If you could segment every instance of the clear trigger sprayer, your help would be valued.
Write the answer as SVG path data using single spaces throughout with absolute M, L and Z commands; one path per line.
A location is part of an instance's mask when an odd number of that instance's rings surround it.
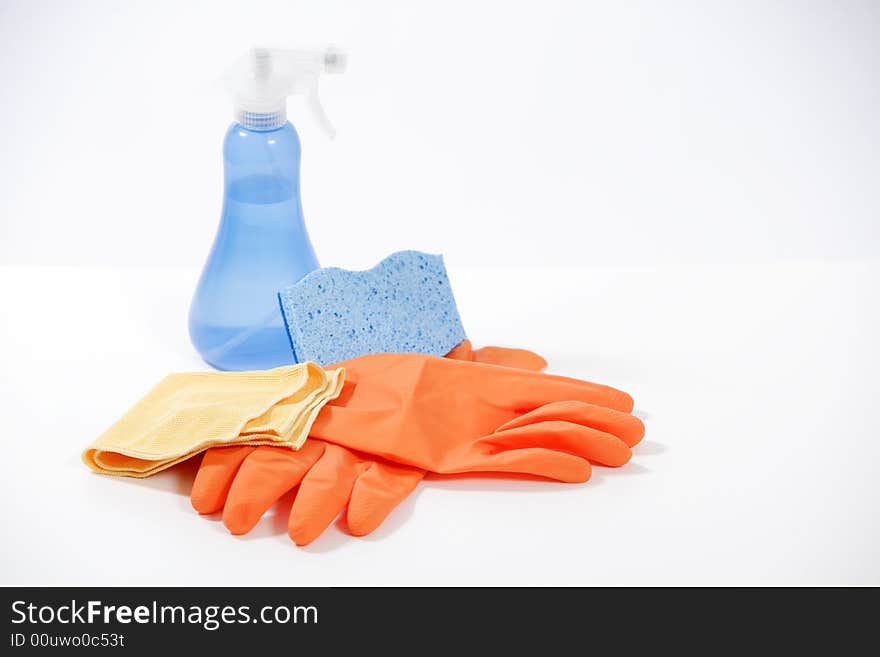
M 344 53 L 333 48 L 311 51 L 254 48 L 229 69 L 223 79 L 235 106 L 235 121 L 227 132 L 224 143 L 224 200 L 220 225 L 192 301 L 189 317 L 189 330 L 193 344 L 207 363 L 220 370 L 264 369 L 293 363 L 292 353 L 277 301 L 277 292 L 319 266 L 303 220 L 299 177 L 301 146 L 297 132 L 286 117 L 286 98 L 291 95 L 304 95 L 307 106 L 322 129 L 330 138 L 336 134 L 318 98 L 318 79 L 325 73 L 343 73 L 347 61 Z

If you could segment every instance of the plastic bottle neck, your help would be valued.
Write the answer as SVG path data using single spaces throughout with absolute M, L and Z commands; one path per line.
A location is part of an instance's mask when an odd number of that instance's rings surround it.
M 255 112 L 242 109 L 236 107 L 235 114 L 235 119 L 238 124 L 247 129 L 257 131 L 269 131 L 281 128 L 287 122 L 286 109 L 283 107 L 275 111 L 269 112 Z

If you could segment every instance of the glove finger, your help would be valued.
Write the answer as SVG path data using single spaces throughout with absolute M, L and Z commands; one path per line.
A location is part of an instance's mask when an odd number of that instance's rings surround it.
M 242 464 L 230 488 L 223 514 L 224 523 L 231 533 L 237 535 L 249 532 L 257 523 L 266 511 L 287 492 L 299 484 L 309 470 L 321 456 L 324 451 L 326 444 L 320 441 L 307 440 L 301 449 L 297 451 L 282 447 L 263 446 L 254 451 Z
M 210 514 L 221 510 L 225 504 L 230 487 L 241 464 L 256 448 L 255 446 L 236 446 L 232 447 L 217 447 L 206 450 L 192 487 L 190 500 L 194 509 L 201 514 Z
M 308 544 L 320 535 L 340 513 L 348 502 L 356 479 L 366 465 L 347 449 L 328 443 L 324 454 L 303 479 L 291 509 L 288 526 L 288 535 L 299 547 Z
M 537 353 L 528 350 L 493 346 L 487 346 L 473 351 L 470 360 L 509 367 L 539 372 L 547 368 L 547 361 Z
M 509 372 L 499 383 L 503 385 L 504 397 L 512 403 L 513 407 L 524 412 L 533 410 L 549 403 L 565 400 L 575 400 L 607 407 L 624 412 L 631 412 L 634 404 L 631 396 L 627 393 L 609 386 L 571 378 L 526 371 Z
M 382 523 L 392 510 L 412 492 L 425 475 L 425 471 L 419 469 L 382 462 L 374 462 L 355 480 L 351 494 L 347 514 L 347 524 L 350 533 L 355 536 L 361 536 L 371 533 Z
M 632 454 L 628 445 L 614 435 L 575 423 L 560 421 L 547 421 L 497 432 L 479 440 L 480 444 L 493 447 L 497 450 L 518 449 L 526 447 L 539 447 L 570 453 L 586 459 L 593 463 L 615 467 L 622 466 L 630 460 Z
M 588 460 L 572 454 L 541 447 L 527 447 L 516 449 L 507 449 L 492 453 L 479 454 L 470 462 L 465 462 L 444 474 L 483 472 L 527 474 L 543 477 L 569 483 L 581 483 L 589 480 L 592 469 Z
M 645 432 L 645 427 L 640 419 L 632 415 L 601 406 L 571 400 L 551 403 L 538 408 L 508 422 L 499 427 L 496 432 L 517 428 L 545 421 L 565 421 L 593 428 L 618 437 L 631 448 L 640 442 Z
M 456 360 L 462 360 L 469 361 L 473 360 L 473 351 L 471 342 L 467 338 L 450 351 L 445 357 Z

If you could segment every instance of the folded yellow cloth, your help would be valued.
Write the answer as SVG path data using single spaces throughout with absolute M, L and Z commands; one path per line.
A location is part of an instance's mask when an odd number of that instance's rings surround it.
M 176 373 L 168 376 L 86 449 L 82 455 L 83 462 L 98 473 L 137 477 L 147 477 L 214 446 L 227 445 L 275 445 L 299 449 L 306 439 L 314 419 L 325 404 L 339 395 L 344 379 L 344 369 L 325 370 L 313 362 L 261 371 Z

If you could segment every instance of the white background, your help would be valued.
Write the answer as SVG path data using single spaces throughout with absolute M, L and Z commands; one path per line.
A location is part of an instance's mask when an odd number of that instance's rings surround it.
M 326 141 L 298 100 L 290 101 L 290 113 L 303 139 L 303 203 L 309 229 L 323 263 L 365 268 L 400 247 L 444 253 L 451 265 L 731 262 L 824 257 L 877 257 L 880 172 L 880 9 L 876 2 L 470 2 L 53 2 L 4 0 L 0 7 L 0 124 L 5 127 L 0 159 L 0 262 L 200 266 L 210 246 L 221 205 L 221 144 L 232 110 L 216 80 L 228 63 L 253 44 L 284 45 L 335 43 L 351 52 L 348 73 L 323 81 L 323 100 L 340 136 Z
M 7 436 L 0 466 L 0 510 L 4 519 L 0 584 L 656 584 L 880 584 L 880 493 L 876 423 L 880 280 L 880 8 L 873 2 L 382 3 L 6 2 L 0 5 L 0 363 L 0 400 Z M 284 504 L 245 539 L 230 538 L 217 519 L 199 519 L 187 503 L 192 465 L 142 482 L 93 476 L 78 461 L 79 451 L 167 372 L 204 367 L 186 340 L 186 307 L 220 215 L 222 137 L 231 117 L 229 103 L 212 84 L 226 64 L 250 45 L 319 44 L 330 41 L 350 51 L 349 71 L 325 81 L 322 99 L 340 135 L 326 142 L 296 100 L 289 107 L 303 141 L 303 202 L 310 233 L 323 264 L 365 268 L 399 247 L 444 253 L 465 325 L 475 342 L 531 347 L 548 357 L 551 371 L 609 383 L 632 393 L 649 432 L 631 464 L 618 471 L 599 470 L 585 486 L 475 479 L 426 482 L 372 537 L 354 540 L 334 526 L 309 548 L 298 549 L 286 538 Z

